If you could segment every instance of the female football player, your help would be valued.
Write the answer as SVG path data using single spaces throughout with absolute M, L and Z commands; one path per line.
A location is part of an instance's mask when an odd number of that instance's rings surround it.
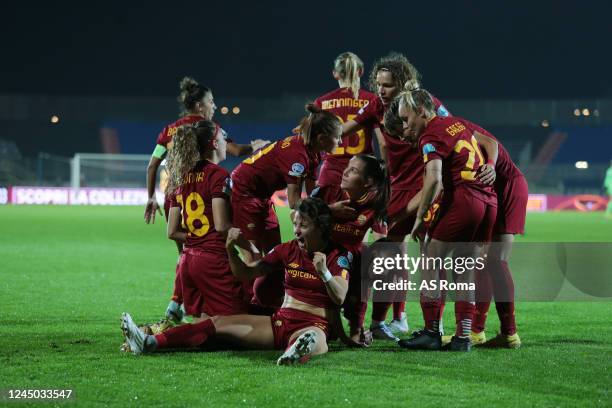
M 276 361 L 280 366 L 306 362 L 311 356 L 323 354 L 328 351 L 326 340 L 328 333 L 331 310 L 344 302 L 348 287 L 348 261 L 346 251 L 329 240 L 331 224 L 331 214 L 328 206 L 320 199 L 308 198 L 296 204 L 296 213 L 293 219 L 295 240 L 278 245 L 261 259 L 253 263 L 245 263 L 236 252 L 237 245 L 248 245 L 238 228 L 229 230 L 226 246 L 231 268 L 236 277 L 249 279 L 275 271 L 279 267 L 284 269 L 285 298 L 282 306 L 273 316 L 248 315 L 218 316 L 195 323 L 175 327 L 155 336 L 147 335 L 134 324 L 130 315 L 125 312 L 122 316 L 122 330 L 134 354 L 145 353 L 166 349 L 198 347 L 213 337 L 242 348 L 259 349 L 276 349 L 285 351 Z

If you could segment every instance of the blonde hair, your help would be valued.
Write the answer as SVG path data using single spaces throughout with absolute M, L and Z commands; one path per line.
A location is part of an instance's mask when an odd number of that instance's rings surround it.
M 308 115 L 302 119 L 299 125 L 300 133 L 306 146 L 310 146 L 315 142 L 314 138 L 319 134 L 330 134 L 342 126 L 341 122 L 335 115 L 328 111 L 323 110 L 313 103 L 308 103 L 305 108 L 309 115 Z
M 435 111 L 435 105 L 432 97 L 430 93 L 424 89 L 418 88 L 411 91 L 404 91 L 400 93 L 398 97 L 399 103 L 411 109 L 416 113 L 421 106 L 425 110 L 428 115 L 432 115 Z
M 172 147 L 169 151 L 166 161 L 166 168 L 168 176 L 168 182 L 165 192 L 166 195 L 171 194 L 182 184 L 184 179 L 188 172 L 194 168 L 198 162 L 203 159 L 207 151 L 212 148 L 212 143 L 217 131 L 217 125 L 211 121 L 203 120 L 191 125 L 186 125 L 179 127 L 172 140 Z
M 334 71 L 337 73 L 341 80 L 348 83 L 349 87 L 352 91 L 355 99 L 358 99 L 360 87 L 360 72 L 363 72 L 364 65 L 361 59 L 355 54 L 351 52 L 344 52 L 334 59 Z

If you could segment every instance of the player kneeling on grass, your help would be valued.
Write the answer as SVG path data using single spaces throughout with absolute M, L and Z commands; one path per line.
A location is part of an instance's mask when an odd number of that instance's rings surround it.
M 175 327 L 155 336 L 147 335 L 135 325 L 130 315 L 126 313 L 122 314 L 121 325 L 124 335 L 134 354 L 166 349 L 192 348 L 200 346 L 213 337 L 242 348 L 266 350 L 271 349 L 285 350 L 276 363 L 286 365 L 305 362 L 312 356 L 326 353 L 328 349 L 326 342 L 332 310 L 343 303 L 348 287 L 348 271 L 344 266 L 348 262 L 345 250 L 329 241 L 331 218 L 329 207 L 320 199 L 308 198 L 299 203 L 296 214 L 293 220 L 295 240 L 278 245 L 259 261 L 247 264 L 242 261 L 236 251 L 238 245 L 249 245 L 239 229 L 231 229 L 228 234 L 226 246 L 232 271 L 239 279 L 250 279 L 276 271 L 279 267 L 284 269 L 285 298 L 282 307 L 271 316 L 247 315 L 218 316 L 196 323 Z

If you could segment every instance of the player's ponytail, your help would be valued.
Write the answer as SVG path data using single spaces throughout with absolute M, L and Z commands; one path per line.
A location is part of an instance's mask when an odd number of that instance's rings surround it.
M 379 221 L 383 221 L 386 215 L 387 206 L 390 194 L 390 183 L 385 162 L 376 158 L 375 156 L 361 154 L 356 156 L 365 164 L 363 177 L 367 180 L 372 179 L 373 188 L 375 195 L 372 202 L 372 207 L 374 210 L 376 219 Z
M 337 57 L 334 62 L 334 70 L 337 74 L 344 85 L 351 89 L 352 92 L 355 99 L 358 99 L 360 87 L 360 77 L 363 72 L 364 65 L 361 59 L 355 54 L 351 52 L 344 52 Z
M 207 93 L 211 92 L 210 88 L 199 84 L 197 81 L 190 77 L 186 76 L 180 81 L 180 94 L 177 99 L 183 110 L 183 114 L 186 114 L 194 110 L 196 103 L 202 101 Z
M 166 189 L 166 194 L 171 194 L 182 184 L 185 177 L 207 153 L 213 147 L 212 143 L 217 132 L 217 125 L 211 121 L 200 121 L 194 124 L 182 126 L 178 128 L 176 133 L 172 140 L 172 147 L 169 151 L 166 161 L 166 167 L 168 175 L 168 183 Z
M 309 103 L 304 107 L 309 114 L 302 119 L 299 125 L 300 133 L 304 140 L 304 144 L 307 146 L 312 146 L 315 142 L 316 136 L 320 134 L 333 134 L 341 125 L 341 123 L 335 115 L 328 111 L 323 110 L 313 103 Z
M 403 89 L 404 91 L 411 92 L 419 90 L 421 87 L 419 80 L 416 78 L 412 78 L 405 82 Z

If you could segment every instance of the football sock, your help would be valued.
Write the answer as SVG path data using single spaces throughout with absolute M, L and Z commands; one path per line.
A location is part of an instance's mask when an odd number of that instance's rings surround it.
M 190 348 L 199 346 L 205 343 L 207 339 L 215 335 L 216 331 L 213 321 L 209 319 L 195 324 L 186 324 L 174 327 L 169 329 L 163 333 L 155 335 L 158 349 L 171 348 Z
M 151 335 L 147 335 L 145 339 L 144 350 L 148 352 L 151 352 L 157 349 L 158 345 L 158 343 L 155 337 Z
M 475 305 L 471 302 L 461 301 L 457 301 L 455 304 L 456 332 L 455 335 L 458 337 L 468 337 L 472 328 L 472 321 L 475 309 Z
M 425 328 L 439 333 L 440 299 L 431 299 L 421 295 L 420 302 L 422 311 L 425 323 Z
M 171 298 L 171 300 L 175 301 L 175 302 L 180 304 L 183 303 L 182 294 L 182 284 L 180 278 L 180 276 L 178 272 L 179 265 L 177 262 L 176 270 L 174 286 L 173 290 L 173 294 Z
M 401 301 L 403 302 L 394 302 L 393 305 L 393 319 L 398 321 L 401 320 L 404 314 L 405 308 L 405 302 Z
M 499 261 L 497 265 L 496 272 L 498 273 L 495 280 L 494 291 L 496 302 L 496 308 L 500 321 L 502 334 L 507 335 L 512 335 L 516 333 L 515 311 L 514 296 L 514 285 L 511 273 L 507 261 Z
M 389 308 L 391 304 L 390 302 L 373 302 L 372 315 L 372 322 L 377 321 L 385 321 L 386 319 L 387 313 Z
M 479 333 L 484 331 L 488 312 L 493 294 L 491 276 L 494 272 L 495 264 L 494 260 L 489 260 L 484 269 L 476 272 L 476 304 L 473 323 L 472 326 L 472 331 Z

